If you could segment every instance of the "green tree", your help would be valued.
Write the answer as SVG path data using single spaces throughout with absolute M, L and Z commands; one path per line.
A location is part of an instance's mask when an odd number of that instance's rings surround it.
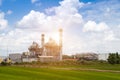
M 111 64 L 115 64 L 115 55 L 112 53 L 110 53 L 108 58 L 108 62 Z
M 120 58 L 118 52 L 116 52 L 115 57 L 116 61 L 115 59 L 116 64 L 119 64 L 120 62 Z
M 110 53 L 108 57 L 108 59 L 107 59 L 110 64 L 120 64 L 120 54 L 119 56 L 118 52 L 114 53 Z

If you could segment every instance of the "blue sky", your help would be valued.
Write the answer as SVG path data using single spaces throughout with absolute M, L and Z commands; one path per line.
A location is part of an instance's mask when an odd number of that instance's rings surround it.
M 57 31 L 60 27 L 64 29 L 64 35 L 63 40 L 64 46 L 63 48 L 64 54 L 73 54 L 83 52 L 98 52 L 102 53 L 115 52 L 120 52 L 119 46 L 120 44 L 120 0 L 0 0 L 0 43 L 1 41 L 0 50 L 1 55 L 5 55 L 8 53 L 6 52 L 12 53 L 19 52 L 28 51 L 27 49 L 32 42 L 35 41 L 39 43 L 40 43 L 40 34 L 45 32 L 46 36 L 46 41 L 47 41 L 49 37 L 53 37 L 56 41 L 58 40 Z M 8 51 L 6 51 L 7 49 L 8 47 Z
M 12 15 L 6 16 L 7 19 L 13 23 L 17 20 L 21 19 L 24 15 L 30 12 L 31 10 L 44 11 L 44 9 L 54 6 L 55 6 L 59 5 L 59 1 L 61 0 L 53 0 L 55 1 L 49 0 L 36 0 L 36 2 L 34 3 L 31 2 L 31 0 L 2 0 L 1 11 L 6 12 L 9 10 L 10 10 L 14 13 L 10 14 Z
M 6 16 L 6 20 L 7 18 L 10 22 L 10 24 L 14 24 L 15 22 L 16 21 L 20 19 L 26 14 L 30 12 L 32 10 L 43 11 L 44 13 L 44 10 L 53 6 L 58 6 L 60 1 L 63 1 L 61 0 L 53 0 L 55 1 L 51 0 L 34 0 L 37 2 L 33 3 L 32 4 L 31 0 L 1 0 L 2 2 L 1 6 L 0 7 L 1 7 L 1 11 L 6 12 L 9 10 L 10 10 L 14 13 L 10 14 L 12 15 Z M 100 0 L 80 0 L 85 3 L 92 2 L 94 3 Z

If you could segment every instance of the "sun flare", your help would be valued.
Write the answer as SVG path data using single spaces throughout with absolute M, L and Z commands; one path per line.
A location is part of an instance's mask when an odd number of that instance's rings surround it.
M 59 42 L 59 33 L 58 32 L 54 32 L 53 34 L 52 32 L 51 38 L 57 42 L 58 44 Z

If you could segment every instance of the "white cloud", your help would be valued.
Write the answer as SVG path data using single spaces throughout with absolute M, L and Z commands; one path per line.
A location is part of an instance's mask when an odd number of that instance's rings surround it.
M 4 18 L 5 15 L 2 11 L 0 14 L 0 30 L 1 30 L 5 29 L 8 25 L 8 21 Z
M 84 32 L 91 31 L 103 31 L 108 29 L 108 27 L 106 23 L 102 22 L 101 22 L 97 24 L 95 23 L 97 22 L 92 21 L 88 21 L 84 26 L 83 30 Z
M 38 0 L 31 0 L 32 3 L 36 3 Z
M 1 34 L 0 37 L 0 42 L 2 42 L 0 46 L 2 47 L 0 49 L 5 50 L 6 50 L 7 46 L 8 48 L 9 53 L 20 52 L 22 53 L 23 51 L 27 51 L 29 46 L 29 44 L 30 46 L 32 42 L 35 41 L 39 42 L 40 38 L 40 33 L 36 32 L 32 32 L 19 29 L 16 29 L 12 30 L 6 34 Z M 5 55 L 4 53 L 6 52 L 1 53 Z
M 118 28 L 120 28 L 120 24 L 119 23 Z
M 20 28 L 24 28 L 28 29 L 28 28 L 32 30 L 38 29 L 42 31 L 51 30 L 55 30 L 59 28 L 57 27 L 62 27 L 64 28 L 69 27 L 69 28 L 81 26 L 83 22 L 82 16 L 78 13 L 78 8 L 82 6 L 83 4 L 84 3 L 80 3 L 79 0 L 67 0 L 60 2 L 60 6 L 56 7 L 53 7 L 49 9 L 47 9 L 48 13 L 52 8 L 52 12 L 55 12 L 55 15 L 53 15 L 49 16 L 44 13 L 32 10 L 31 10 L 29 14 L 26 15 L 19 21 L 17 26 Z
M 40 28 L 38 27 L 45 28 L 41 26 L 43 26 L 43 24 L 45 24 L 46 19 L 46 15 L 43 13 L 41 13 L 37 11 L 31 10 L 29 14 L 26 15 L 22 18 L 23 19 L 19 21 L 17 26 L 20 28 L 29 28 L 30 29 L 31 28 L 36 30 Z
M 114 34 L 110 33 L 112 34 L 107 35 L 105 38 L 105 40 L 109 41 L 114 40 L 116 40 L 114 36 Z
M 10 15 L 11 14 L 14 12 L 12 10 L 8 10 L 6 14 Z
M 106 23 L 102 22 L 101 22 L 97 24 L 97 23 L 93 21 L 89 21 L 84 25 L 83 30 L 83 32 L 91 32 L 93 37 L 93 39 L 100 37 L 99 38 L 98 40 L 107 41 L 111 41 L 118 40 L 115 36 L 114 32 L 110 29 Z
M 109 7 L 105 9 L 107 10 L 105 11 L 110 12 L 110 8 Z
M 87 5 L 81 9 L 83 10 L 79 11 L 81 12 L 81 15 L 82 13 L 84 17 L 85 15 L 84 19 L 88 21 L 89 20 L 97 21 L 98 22 L 102 22 L 100 21 L 105 22 L 108 24 L 109 24 L 110 27 L 112 27 L 111 24 L 114 24 L 114 26 L 118 24 L 120 21 L 119 16 L 120 18 L 120 9 L 119 11 L 120 7 L 120 4 L 119 6 L 120 1 L 118 0 L 108 0 L 110 1 L 104 0 L 102 0 L 99 2 L 94 3 L 94 2 L 88 5 Z
M 105 38 L 105 41 L 118 41 L 120 39 L 117 38 L 112 30 L 108 31 L 106 31 L 104 35 L 105 36 L 104 40 Z
M 60 3 L 61 6 L 51 8 L 53 9 L 54 9 L 54 10 L 57 15 L 64 16 L 73 14 L 77 13 L 79 8 L 80 8 L 85 4 L 81 2 L 78 1 L 80 0 L 65 0 L 61 2 Z

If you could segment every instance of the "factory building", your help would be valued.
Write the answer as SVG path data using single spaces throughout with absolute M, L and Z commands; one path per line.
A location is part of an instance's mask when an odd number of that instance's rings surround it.
M 60 44 L 56 43 L 56 41 L 51 38 L 50 38 L 48 42 L 45 42 L 45 34 L 41 34 L 41 44 L 39 44 L 35 42 L 33 42 L 31 46 L 28 48 L 29 52 L 25 54 L 25 53 L 22 54 L 22 58 L 23 62 L 27 62 L 38 61 L 44 62 L 45 61 L 61 61 L 62 59 L 62 31 L 63 33 L 62 29 L 59 29 L 59 43 Z
M 21 63 L 22 59 L 21 58 L 21 54 L 19 53 L 12 53 L 14 54 L 9 54 L 9 58 L 11 59 L 12 63 L 17 63 L 15 62 L 20 63 Z

